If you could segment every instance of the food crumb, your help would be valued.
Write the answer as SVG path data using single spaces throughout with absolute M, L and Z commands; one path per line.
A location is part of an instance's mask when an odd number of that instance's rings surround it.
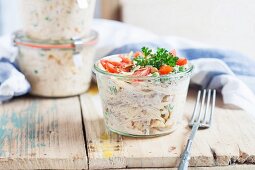
M 49 55 L 48 58 L 49 59 L 53 59 L 55 57 L 53 55 Z
M 45 20 L 50 21 L 51 19 L 49 17 L 45 17 Z
M 171 146 L 169 149 L 169 152 L 171 152 L 175 150 L 177 148 L 175 146 Z

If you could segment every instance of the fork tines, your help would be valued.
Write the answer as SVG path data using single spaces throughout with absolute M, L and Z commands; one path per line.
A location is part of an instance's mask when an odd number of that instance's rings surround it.
M 210 127 L 212 118 L 212 114 L 214 110 L 215 104 L 216 94 L 216 90 L 212 90 L 210 89 L 208 90 L 204 89 L 202 93 L 200 89 L 198 92 L 198 93 L 195 106 L 191 120 L 189 124 L 189 126 L 193 126 L 194 124 L 198 123 L 200 128 L 206 128 Z M 201 97 L 201 92 L 202 94 L 202 99 L 200 99 Z

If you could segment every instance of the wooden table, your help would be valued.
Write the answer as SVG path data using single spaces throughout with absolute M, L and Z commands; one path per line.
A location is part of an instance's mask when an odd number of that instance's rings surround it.
M 55 99 L 49 98 L 21 97 L 0 105 L 0 169 L 93 169 L 114 168 L 118 169 L 127 168 L 152 168 L 156 169 L 163 168 L 171 169 L 178 165 L 179 158 L 191 130 L 187 126 L 187 122 L 193 109 L 195 92 L 194 88 L 189 91 L 183 123 L 174 133 L 166 136 L 146 139 L 125 137 L 109 132 L 105 128 L 100 101 L 94 86 L 90 91 L 82 95 L 68 98 L 59 98 Z M 240 110 L 231 110 L 224 108 L 221 97 L 217 98 L 217 107 L 213 119 L 213 124 L 211 128 L 207 130 L 202 130 L 197 133 L 193 146 L 190 163 L 191 169 L 255 169 L 255 120 L 248 114 Z

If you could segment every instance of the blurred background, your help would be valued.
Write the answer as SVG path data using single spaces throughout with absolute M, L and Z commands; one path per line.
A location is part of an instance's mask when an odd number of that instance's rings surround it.
M 174 36 L 181 37 L 215 46 L 221 48 L 225 48 L 235 50 L 244 53 L 251 57 L 255 58 L 255 50 L 254 46 L 255 42 L 255 0 L 194 0 L 190 1 L 182 0 L 97 0 L 96 10 L 94 16 L 96 18 L 102 18 L 120 21 L 144 28 L 153 32 L 161 36 Z M 19 13 L 18 3 L 19 5 L 19 0 L 0 0 L 0 35 L 7 34 L 12 32 L 20 27 Z

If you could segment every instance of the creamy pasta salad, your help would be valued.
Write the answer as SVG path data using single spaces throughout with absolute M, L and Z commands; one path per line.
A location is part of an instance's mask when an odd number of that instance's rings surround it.
M 91 24 L 93 16 L 95 5 L 96 0 L 81 0 L 86 4 L 83 9 L 79 5 L 78 0 L 22 0 L 20 4 L 21 6 L 21 12 L 23 27 L 23 29 L 27 35 L 31 38 L 45 40 L 53 40 L 68 39 L 85 36 L 89 34 L 91 28 Z
M 98 61 L 95 65 L 95 71 L 97 75 L 98 86 L 103 105 L 105 121 L 108 128 L 113 131 L 124 135 L 137 136 L 151 136 L 167 134 L 172 132 L 176 127 L 181 117 L 185 103 L 191 72 L 193 67 L 186 58 L 177 57 L 175 50 L 169 51 L 160 47 L 154 53 L 152 49 L 144 47 L 139 51 L 134 53 L 109 56 Z

